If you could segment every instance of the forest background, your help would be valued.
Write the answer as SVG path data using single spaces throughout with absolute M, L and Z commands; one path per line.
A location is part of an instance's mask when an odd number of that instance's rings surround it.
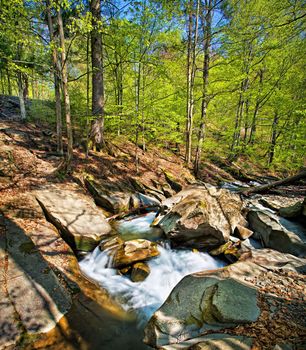
M 305 35 L 306 3 L 301 0 L 192 0 L 90 1 L 48 0 L 44 1 L 0 0 L 0 90 L 2 95 L 18 95 L 22 119 L 49 124 L 57 130 L 57 152 L 67 153 L 67 163 L 71 162 L 74 147 L 83 143 L 88 148 L 104 147 L 106 140 L 118 139 L 131 141 L 144 150 L 151 144 L 167 148 L 184 156 L 186 163 L 197 174 L 204 159 L 227 158 L 231 163 L 239 158 L 273 169 L 295 170 L 303 166 L 306 145 L 305 98 Z

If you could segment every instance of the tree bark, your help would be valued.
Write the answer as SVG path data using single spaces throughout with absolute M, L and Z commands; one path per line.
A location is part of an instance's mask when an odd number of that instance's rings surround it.
M 48 25 L 50 40 L 52 47 L 52 59 L 53 67 L 52 67 L 54 79 L 54 87 L 56 102 L 56 119 L 57 141 L 57 152 L 63 155 L 62 125 L 62 118 L 61 103 L 60 80 L 60 73 L 61 75 L 58 59 L 58 55 L 57 50 L 55 45 L 54 34 L 53 23 L 51 13 L 50 5 L 50 1 L 48 0 L 46 2 L 46 9 L 48 21 Z
M 190 0 L 188 7 L 188 33 L 187 56 L 187 107 L 186 130 L 186 148 L 185 159 L 188 166 L 191 162 L 192 142 L 193 114 L 194 102 L 194 84 L 196 68 L 196 49 L 198 38 L 198 26 L 199 10 L 200 0 L 197 0 L 195 20 L 194 30 L 193 27 L 193 2 L 194 1 Z
M 67 63 L 66 58 L 65 41 L 63 23 L 61 12 L 61 7 L 57 13 L 59 33 L 61 49 L 61 66 L 62 64 L 61 75 L 62 87 L 63 91 L 66 122 L 67 136 L 67 171 L 70 167 L 72 158 L 73 158 L 73 142 L 72 125 L 71 120 L 70 101 L 68 87 L 68 80 Z
M 90 0 L 90 10 L 92 14 L 92 22 L 93 28 L 91 32 L 91 47 L 92 69 L 92 115 L 99 117 L 92 122 L 90 136 L 94 149 L 97 144 L 101 146 L 103 142 L 104 116 L 104 89 L 103 70 L 102 35 L 99 28 L 99 23 L 101 20 L 101 0 Z
M 268 165 L 271 165 L 274 157 L 276 143 L 277 137 L 277 129 L 279 118 L 278 114 L 276 111 L 273 119 L 271 137 L 271 141 L 269 149 L 268 160 Z
M 20 107 L 21 120 L 25 120 L 26 118 L 26 113 L 24 96 L 24 92 L 23 75 L 21 71 L 19 70 L 18 69 L 17 76 L 18 91 Z M 21 60 L 22 43 L 21 45 L 20 42 L 17 46 L 17 60 Z
M 12 88 L 11 84 L 10 73 L 8 68 L 6 68 L 7 76 L 8 91 L 8 95 L 10 95 L 11 97 L 12 93 Z
M 208 0 L 208 2 L 205 0 L 206 14 L 205 18 L 203 18 L 203 22 L 204 46 L 203 74 L 202 77 L 202 94 L 201 113 L 201 119 L 198 137 L 198 142 L 194 164 L 194 172 L 197 177 L 198 174 L 201 160 L 202 148 L 204 140 L 208 100 L 207 91 L 209 74 L 210 54 L 211 34 L 212 12 L 212 4 L 213 0 Z
M 299 180 L 304 179 L 306 178 L 306 170 L 302 170 L 301 172 L 293 176 L 280 180 L 273 182 L 269 184 L 259 186 L 251 188 L 244 189 L 239 192 L 240 193 L 247 196 L 254 193 L 260 193 L 265 192 L 275 187 L 282 185 L 293 183 Z
M 191 95 L 190 97 L 191 91 L 191 79 L 192 71 L 191 67 L 192 61 L 192 28 L 193 26 L 192 9 L 191 7 L 193 2 L 189 1 L 189 5 L 187 5 L 188 19 L 188 30 L 187 53 L 187 69 L 186 73 L 187 85 L 186 90 L 187 90 L 186 113 L 186 143 L 185 160 L 187 164 L 190 162 L 191 154 L 191 141 L 192 119 L 190 114 L 191 110 Z

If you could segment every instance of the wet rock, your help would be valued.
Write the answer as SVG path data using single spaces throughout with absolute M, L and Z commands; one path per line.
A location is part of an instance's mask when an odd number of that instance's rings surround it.
M 157 244 L 143 239 L 136 239 L 125 242 L 112 252 L 113 258 L 112 264 L 114 268 L 121 268 L 125 266 L 133 264 L 133 263 L 149 259 L 159 255 L 159 252 L 157 248 Z
M 234 232 L 235 236 L 236 236 L 244 240 L 252 236 L 253 235 L 253 231 L 243 226 L 238 224 L 235 229 Z
M 103 238 L 108 237 L 112 235 L 112 231 L 111 227 L 100 210 L 97 209 L 92 201 L 79 190 L 70 190 L 53 187 L 48 188 L 50 189 L 36 191 L 36 197 L 44 212 L 48 220 L 54 224 L 60 232 L 65 241 L 75 250 L 89 251 L 95 248 Z
M 95 181 L 91 179 L 87 178 L 84 181 L 87 188 L 92 195 L 96 203 L 96 204 L 109 211 L 115 214 L 118 213 L 128 211 L 130 202 L 131 193 L 121 191 L 120 189 L 113 185 Z
M 102 251 L 107 250 L 111 250 L 118 249 L 122 244 L 123 246 L 124 242 L 119 236 L 114 236 L 116 237 L 112 237 L 102 240 L 99 245 L 99 249 Z
M 150 268 L 147 264 L 143 262 L 139 262 L 139 263 L 134 264 L 131 271 L 131 280 L 134 282 L 139 282 L 143 281 L 147 278 L 150 273 Z
M 136 208 L 149 207 L 158 207 L 160 206 L 160 202 L 158 199 L 154 198 L 151 197 L 141 193 L 137 192 L 137 193 L 132 194 L 130 198 L 130 207 L 136 209 Z
M 279 209 L 279 215 L 286 218 L 296 218 L 302 215 L 303 213 L 304 208 L 306 204 L 306 200 L 305 198 L 303 202 L 298 202 L 291 206 L 285 207 Z
M 306 256 L 306 245 L 304 241 L 295 233 L 288 230 L 282 225 L 277 217 L 271 213 L 266 211 L 256 210 L 251 210 L 248 214 L 248 219 L 250 224 L 250 228 L 254 231 L 254 238 L 259 240 L 263 243 L 265 247 L 272 248 L 281 252 L 288 253 L 298 256 Z
M 234 262 L 238 260 L 245 250 L 241 245 L 241 241 L 239 240 L 236 242 L 228 241 L 228 242 L 215 249 L 211 250 L 209 253 L 210 255 L 215 256 L 224 255 L 224 256 L 230 263 Z
M 159 214 L 152 224 L 161 227 L 168 238 L 178 245 L 182 245 L 196 248 L 211 247 L 215 247 L 228 241 L 230 235 L 238 224 L 242 225 L 247 223 L 241 213 L 243 204 L 239 196 L 232 193 L 224 189 L 218 190 L 212 187 L 196 186 L 192 186 L 178 193 L 174 196 L 162 202 L 162 208 Z

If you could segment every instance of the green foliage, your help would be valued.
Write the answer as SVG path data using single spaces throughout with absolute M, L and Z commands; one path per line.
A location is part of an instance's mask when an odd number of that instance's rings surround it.
M 273 149 L 272 167 L 296 169 L 302 165 L 305 152 L 305 59 L 306 55 L 304 10 L 304 1 L 250 0 L 246 1 L 226 0 L 214 12 L 213 31 L 208 91 L 208 104 L 203 156 L 245 156 L 260 164 L 266 165 Z M 102 2 L 102 16 L 97 29 L 103 37 L 103 54 L 105 93 L 105 132 L 109 135 L 123 135 L 134 141 L 164 145 L 170 148 L 185 144 L 186 106 L 186 42 L 185 13 L 186 1 L 169 1 L 153 0 L 127 1 L 120 1 L 121 7 L 115 2 Z M 1 4 L 0 21 L 0 61 L 1 83 L 3 94 L 8 92 L 8 75 L 15 87 L 17 71 L 29 77 L 33 97 L 54 100 L 50 53 L 52 48 L 49 44 L 44 4 L 39 1 L 3 0 Z M 62 5 L 68 52 L 69 89 L 74 127 L 84 135 L 91 118 L 91 58 L 87 48 L 93 28 L 88 4 L 82 1 L 65 0 L 50 3 Z M 194 100 L 194 116 L 193 141 L 195 146 L 200 121 L 202 96 L 203 34 L 200 30 L 197 49 Z M 54 123 L 55 119 L 54 105 L 35 101 L 30 104 L 29 111 L 30 117 Z M 21 58 L 17 60 L 18 44 L 22 46 Z M 43 85 L 45 94 L 38 93 Z M 273 132 L 276 138 L 273 146 Z M 87 81 L 87 68 L 90 73 Z

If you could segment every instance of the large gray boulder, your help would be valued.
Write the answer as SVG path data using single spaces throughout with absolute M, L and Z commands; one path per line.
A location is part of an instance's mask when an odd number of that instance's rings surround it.
M 263 298 L 266 305 L 274 305 L 277 299 L 279 309 L 283 309 L 282 298 L 288 293 L 288 289 L 296 291 L 292 304 L 287 307 L 290 311 L 297 300 L 302 301 L 305 287 L 305 279 L 298 273 L 304 271 L 306 260 L 290 255 L 266 249 L 252 251 L 253 255 L 245 254 L 243 260 L 221 269 L 197 273 L 184 277 L 173 290 L 165 302 L 153 315 L 145 329 L 145 342 L 153 347 L 170 350 L 179 349 L 189 349 L 192 345 L 200 343 L 202 339 L 196 339 L 206 333 L 218 333 L 222 329 L 227 329 L 226 333 L 230 333 L 235 326 L 250 323 L 247 327 L 250 331 L 253 324 L 262 322 L 262 309 L 271 320 L 275 317 L 273 307 L 267 312 L 266 308 L 261 309 Z M 303 311 L 303 303 L 298 312 L 296 308 L 290 314 L 292 322 L 298 313 Z
M 188 339 L 197 337 L 205 331 L 215 331 L 227 327 L 232 327 L 238 324 L 248 322 L 252 322 L 258 318 L 259 314 L 259 310 L 257 306 L 257 292 L 253 285 L 245 281 L 242 277 L 245 274 L 255 273 L 260 275 L 265 269 L 250 262 L 239 262 L 229 267 L 210 272 L 204 272 L 190 275 L 183 278 L 173 290 L 161 308 L 155 312 L 145 329 L 145 336 L 144 341 L 151 346 L 157 347 L 169 344 L 176 344 Z
M 116 186 L 109 183 L 107 184 L 103 182 L 99 182 L 90 178 L 85 178 L 84 182 L 88 190 L 93 197 L 97 205 L 98 205 L 110 212 L 115 214 L 128 211 L 130 207 L 130 203 L 131 193 L 129 192 L 125 192 L 120 189 Z
M 281 223 L 277 216 L 267 211 L 263 211 L 259 209 L 252 209 L 248 214 L 248 220 L 251 228 L 254 232 L 253 237 L 261 241 L 265 247 L 271 248 L 277 250 L 281 252 L 287 253 L 298 256 L 306 256 L 306 247 L 304 234 L 302 233 L 299 235 L 294 232 L 290 231 L 285 227 Z
M 162 202 L 162 210 L 152 224 L 161 227 L 168 238 L 179 245 L 189 246 L 197 248 L 208 247 L 215 247 L 228 241 L 229 237 L 234 231 L 237 225 L 246 226 L 246 221 L 241 212 L 243 208 L 243 204 L 239 196 L 224 189 L 218 189 L 208 186 L 194 186 L 187 188 Z
M 73 188 L 68 190 L 55 187 L 51 187 L 45 190 L 40 190 L 36 192 L 36 197 L 44 212 L 48 220 L 54 224 L 60 232 L 65 241 L 74 249 L 84 251 L 89 251 L 94 249 L 102 239 L 111 235 L 113 230 L 102 213 L 94 204 L 91 199 L 86 196 L 79 190 Z

